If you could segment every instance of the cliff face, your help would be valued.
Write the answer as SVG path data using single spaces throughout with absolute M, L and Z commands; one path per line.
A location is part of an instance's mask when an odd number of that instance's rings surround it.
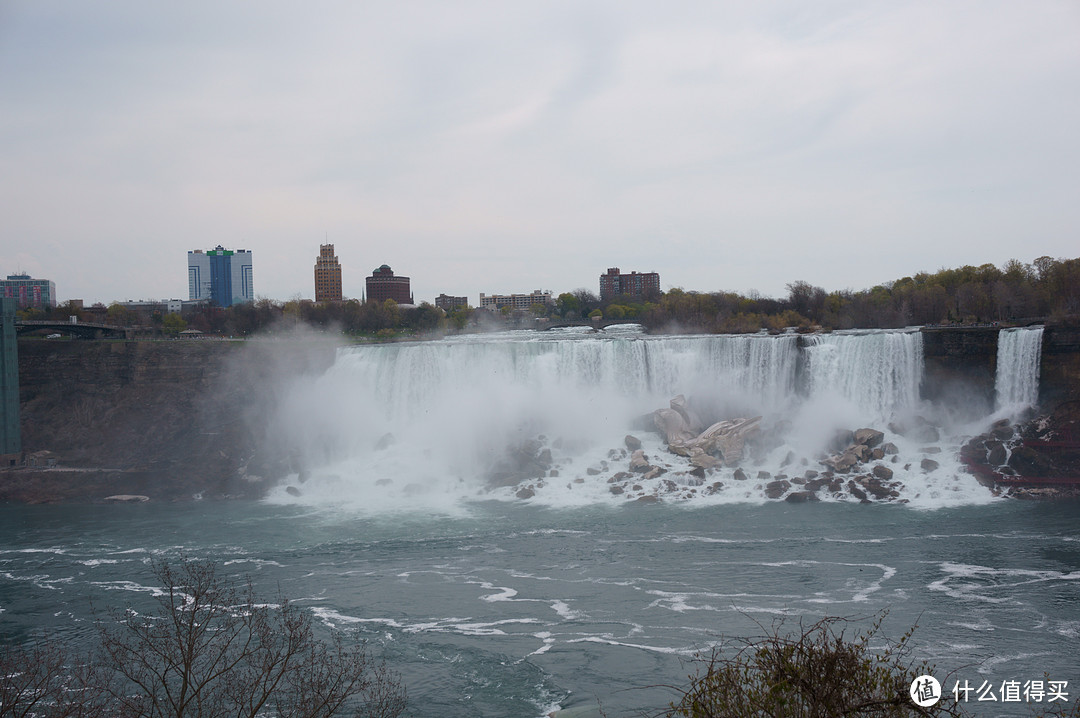
M 23 448 L 28 454 L 48 450 L 57 458 L 60 469 L 15 469 L 0 474 L 0 500 L 42 501 L 55 500 L 91 500 L 118 493 L 142 494 L 161 499 L 189 498 L 196 493 L 209 497 L 256 495 L 262 488 L 260 479 L 283 471 L 282 460 L 265 447 L 266 417 L 270 414 L 282 384 L 295 375 L 323 372 L 334 360 L 335 345 L 326 341 L 236 342 L 202 341 L 141 342 L 97 342 L 28 340 L 19 343 L 20 385 Z

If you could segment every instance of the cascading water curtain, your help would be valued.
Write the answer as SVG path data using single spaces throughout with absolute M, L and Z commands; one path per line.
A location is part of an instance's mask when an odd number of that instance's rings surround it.
M 1003 329 L 998 334 L 997 367 L 995 385 L 997 410 L 1011 407 L 1022 408 L 1033 406 L 1038 402 L 1039 383 L 1042 341 L 1044 328 L 1040 326 L 1031 328 Z

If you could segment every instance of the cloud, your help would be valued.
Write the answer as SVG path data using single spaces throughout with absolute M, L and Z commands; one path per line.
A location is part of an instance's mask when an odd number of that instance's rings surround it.
M 660 272 L 665 286 L 783 293 L 786 283 L 802 278 L 830 289 L 867 286 L 926 268 L 1076 254 L 1080 103 L 1072 89 L 1080 82 L 1079 11 L 1069 2 L 1015 3 L 676 3 L 662 7 L 642 2 L 309 4 L 193 2 L 164 7 L 138 2 L 70 3 L 22 0 L 0 9 L 0 155 L 1 272 L 21 262 L 56 282 L 60 296 L 110 299 L 186 293 L 186 250 L 220 244 L 253 250 L 257 294 L 280 298 L 312 295 L 311 269 L 319 242 L 333 241 L 346 269 L 346 293 L 361 294 L 364 275 L 384 261 L 413 279 L 416 297 L 591 287 L 607 266 Z

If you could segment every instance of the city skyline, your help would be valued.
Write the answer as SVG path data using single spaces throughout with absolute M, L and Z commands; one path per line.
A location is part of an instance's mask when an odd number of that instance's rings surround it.
M 665 9 L 648 3 L 541 3 L 510 6 L 478 0 L 464 8 L 408 3 L 384 7 L 332 2 L 315 10 L 272 0 L 258 6 L 195 1 L 174 7 L 115 0 L 83 6 L 51 0 L 11 0 L 0 9 L 0 217 L 0 271 L 51 278 L 60 296 L 92 302 L 185 295 L 173 258 L 195 246 L 242 246 L 259 256 L 258 295 L 277 300 L 311 296 L 310 263 L 320 244 L 334 243 L 342 263 L 344 296 L 360 297 L 370 268 L 386 263 L 409 273 L 415 297 L 596 288 L 596 275 L 612 264 L 662 274 L 663 288 L 786 295 L 786 284 L 802 280 L 829 290 L 862 289 L 923 270 L 1076 254 L 1080 185 L 1080 98 L 1070 89 L 1080 84 L 1080 9 L 1074 3 L 832 3 L 818 4 L 683 2 Z

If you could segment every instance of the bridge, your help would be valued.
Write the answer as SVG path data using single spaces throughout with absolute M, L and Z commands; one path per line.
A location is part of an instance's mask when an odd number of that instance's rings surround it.
M 33 331 L 50 330 L 54 333 L 65 334 L 87 339 L 106 338 L 131 338 L 133 334 L 133 328 L 89 322 L 70 323 L 70 322 L 46 320 L 15 321 L 15 327 L 17 334 L 25 334 Z
M 587 320 L 560 320 L 540 328 L 545 331 L 558 328 L 581 327 L 588 327 L 600 330 L 613 325 L 634 324 L 640 324 L 640 320 L 636 319 L 602 319 L 595 322 Z

